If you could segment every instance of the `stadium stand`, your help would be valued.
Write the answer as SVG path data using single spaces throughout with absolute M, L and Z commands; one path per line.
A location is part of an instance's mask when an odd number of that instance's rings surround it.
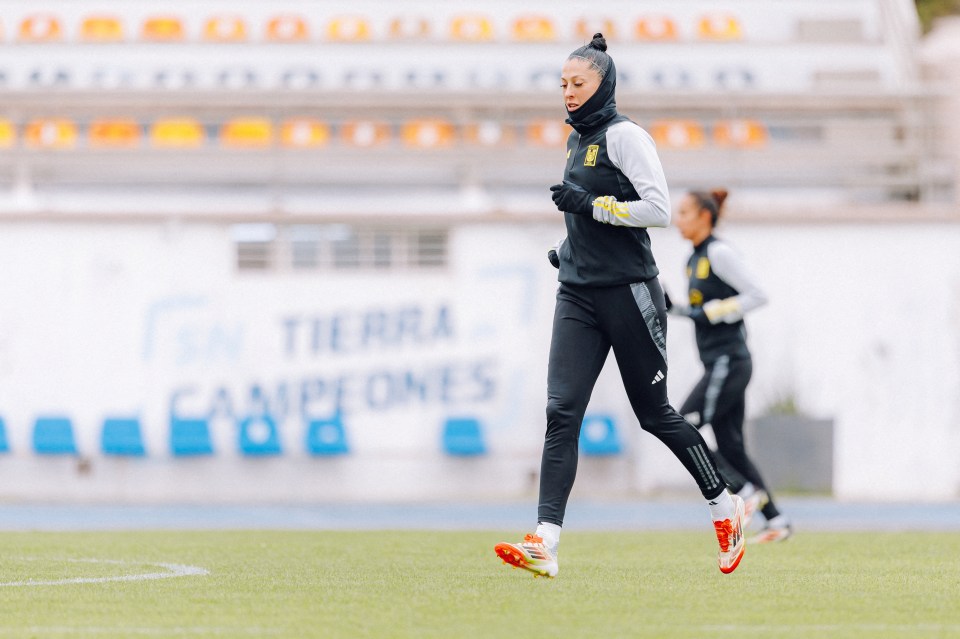
M 323 5 L 212 2 L 202 5 L 174 1 L 161 14 L 144 2 L 122 8 L 48 0 L 28 9 L 7 1 L 4 16 L 17 35 L 0 47 L 25 47 L 17 59 L 0 61 L 0 90 L 8 103 L 8 131 L 0 134 L 0 171 L 41 192 L 86 180 L 109 191 L 112 184 L 135 184 L 147 173 L 153 183 L 178 183 L 194 162 L 206 178 L 192 181 L 191 188 L 215 192 L 239 178 L 267 190 L 275 183 L 321 189 L 370 165 L 370 153 L 388 165 L 401 153 L 431 151 L 408 170 L 373 182 L 376 189 L 398 182 L 485 190 L 497 209 L 518 189 L 533 189 L 551 180 L 556 150 L 567 136 L 556 94 L 557 59 L 594 29 L 606 30 L 619 60 L 621 109 L 654 134 L 673 188 L 717 182 L 742 190 L 835 193 L 884 201 L 950 197 L 953 173 L 939 166 L 951 160 L 925 152 L 932 137 L 928 93 L 922 90 L 915 50 L 918 28 L 904 0 L 844 0 L 825 7 L 797 1 L 708 3 L 691 0 L 645 6 L 614 2 L 589 20 L 571 7 L 547 13 L 524 12 L 507 3 L 427 11 L 421 4 L 399 8 L 370 0 L 352 4 L 349 11 Z M 183 166 L 173 167 L 156 152 L 168 149 L 218 149 L 222 171 L 210 170 L 208 154 L 186 155 Z M 306 166 L 282 162 L 266 173 L 254 151 L 316 153 Z M 107 149 L 137 154 L 97 164 L 89 156 Z M 504 169 L 500 144 L 515 144 L 515 167 Z M 433 55 L 437 41 L 463 44 L 441 57 Z M 36 155 L 38 149 L 70 150 L 70 154 Z M 57 92 L 57 113 L 51 113 L 50 92 Z

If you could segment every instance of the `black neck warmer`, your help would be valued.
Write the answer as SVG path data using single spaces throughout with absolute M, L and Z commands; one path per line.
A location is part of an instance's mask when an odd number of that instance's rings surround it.
M 570 125 L 581 135 L 589 133 L 604 125 L 618 115 L 615 100 L 616 76 L 616 70 L 612 59 L 610 59 L 610 65 L 597 90 L 586 102 L 573 112 L 568 111 L 568 117 L 565 122 Z

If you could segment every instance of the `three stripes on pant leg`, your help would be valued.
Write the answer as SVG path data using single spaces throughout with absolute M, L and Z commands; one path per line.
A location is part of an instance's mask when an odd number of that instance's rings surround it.
M 645 322 L 650 335 L 658 349 L 666 365 L 667 361 L 666 342 L 664 333 L 657 310 L 646 283 L 640 282 L 629 285 Z M 702 444 L 686 448 L 698 471 L 704 490 L 709 491 L 714 490 L 722 485 L 710 457 Z M 716 397 L 728 372 L 728 362 L 724 362 L 719 382 L 714 391 L 713 408 L 715 408 Z
M 715 489 L 720 486 L 720 480 L 701 443 L 694 446 L 686 448 L 699 472 L 702 483 L 705 489 L 710 490 Z

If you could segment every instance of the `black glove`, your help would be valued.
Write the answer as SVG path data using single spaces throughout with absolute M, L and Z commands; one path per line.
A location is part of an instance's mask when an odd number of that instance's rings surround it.
M 593 215 L 593 201 L 598 197 L 590 193 L 581 187 L 566 180 L 563 183 L 551 186 L 552 198 L 557 207 L 560 211 L 574 214 Z
M 697 324 L 704 326 L 710 326 L 711 323 L 704 311 L 703 308 L 698 306 L 699 307 L 692 307 L 687 311 L 687 315 Z
M 548 259 L 553 267 L 559 269 L 560 267 L 560 262 L 557 250 L 551 248 L 548 252 Z

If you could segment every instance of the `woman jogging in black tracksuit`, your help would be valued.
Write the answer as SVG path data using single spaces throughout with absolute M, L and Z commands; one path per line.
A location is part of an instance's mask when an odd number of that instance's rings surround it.
M 680 203 L 676 224 L 683 237 L 693 244 L 694 250 L 687 263 L 689 286 L 688 304 L 668 304 L 668 312 L 693 318 L 699 356 L 705 368 L 704 374 L 680 409 L 680 414 L 695 420 L 700 426 L 711 424 L 717 444 L 717 461 L 722 474 L 733 490 L 743 497 L 746 505 L 745 528 L 758 506 L 767 521 L 765 529 L 749 541 L 762 543 L 786 539 L 791 533 L 790 522 L 778 510 L 760 474 L 746 452 L 743 434 L 746 389 L 752 374 L 752 359 L 746 343 L 745 314 L 767 302 L 766 297 L 740 256 L 727 244 L 713 235 L 727 192 L 722 190 L 711 193 L 689 192 Z
M 683 419 L 669 404 L 666 389 L 666 306 L 646 227 L 666 227 L 670 220 L 668 188 L 652 139 L 642 128 L 617 112 L 615 101 L 616 70 L 601 34 L 595 35 L 591 43 L 574 51 L 562 66 L 561 85 L 572 131 L 568 139 L 563 183 L 550 187 L 558 209 L 563 212 L 568 235 L 549 256 L 560 273 L 548 367 L 547 427 L 542 458 L 537 530 L 521 542 L 496 544 L 496 554 L 507 563 L 550 577 L 558 572 L 557 553 L 565 509 L 577 470 L 579 430 L 592 390 L 612 347 L 628 397 L 641 426 L 668 446 L 692 476 L 709 504 L 720 546 L 718 558 L 721 572 L 733 572 L 743 555 L 742 522 L 745 507 L 742 499 L 729 493 L 698 430 Z

